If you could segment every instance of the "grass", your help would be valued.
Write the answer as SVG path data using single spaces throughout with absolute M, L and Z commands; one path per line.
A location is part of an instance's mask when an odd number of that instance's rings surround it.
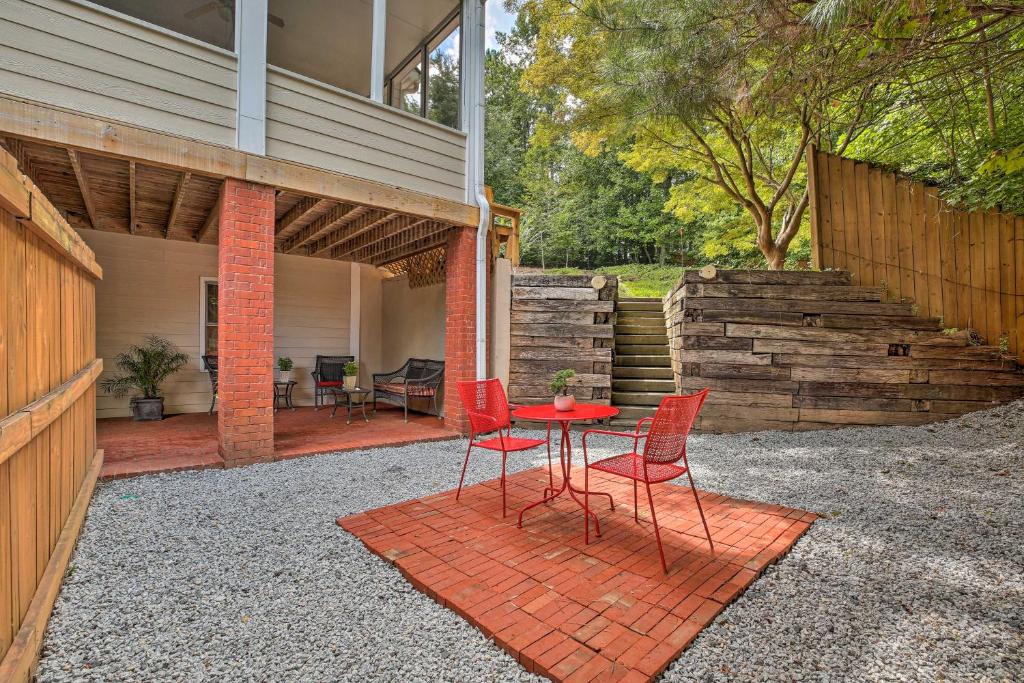
M 619 280 L 620 296 L 633 297 L 663 297 L 677 282 L 682 273 L 683 268 L 679 266 L 667 266 L 640 264 L 629 264 L 625 265 L 603 267 L 588 271 L 577 268 L 564 268 L 548 269 L 543 272 L 550 274 L 564 274 L 568 275 L 583 274 L 590 272 L 617 276 Z

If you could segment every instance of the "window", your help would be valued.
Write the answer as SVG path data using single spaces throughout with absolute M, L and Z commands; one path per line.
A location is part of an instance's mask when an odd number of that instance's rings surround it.
M 331 86 L 364 96 L 369 96 L 372 23 L 372 3 L 355 0 L 268 0 L 267 59 L 269 64 Z
M 235 0 L 194 0 L 194 2 L 168 2 L 164 0 L 92 0 L 98 5 L 215 46 L 228 50 L 234 51 L 235 13 Z
M 392 106 L 454 128 L 459 126 L 461 80 L 460 9 L 456 8 L 403 60 L 400 66 L 389 74 L 385 81 L 387 100 Z
M 218 319 L 218 281 L 214 278 L 201 278 L 200 317 L 200 355 L 217 355 L 218 349 L 217 341 Z

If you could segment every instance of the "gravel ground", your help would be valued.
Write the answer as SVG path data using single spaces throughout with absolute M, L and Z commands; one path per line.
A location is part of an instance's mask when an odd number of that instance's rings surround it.
M 241 469 L 156 475 L 99 486 L 47 633 L 40 669 L 40 681 L 336 681 L 535 681 L 469 624 L 411 588 L 396 571 L 332 523 L 335 517 L 453 487 L 465 442 L 454 441 L 315 457 Z M 664 680 L 1024 680 L 1024 402 L 939 425 L 915 428 L 867 428 L 797 434 L 775 433 L 692 437 L 690 452 L 698 485 L 728 494 L 814 510 L 824 515 L 785 557 L 705 630 L 666 674 Z M 479 458 L 466 477 L 472 481 L 494 477 L 493 465 Z

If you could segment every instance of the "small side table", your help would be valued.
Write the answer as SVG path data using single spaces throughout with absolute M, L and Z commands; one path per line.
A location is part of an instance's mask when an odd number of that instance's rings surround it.
M 334 398 L 334 404 L 331 414 L 331 419 L 335 416 L 338 406 L 341 404 L 342 396 L 347 404 L 348 414 L 347 424 L 351 424 L 353 407 L 360 407 L 364 421 L 368 423 L 369 419 L 366 413 L 365 406 L 372 391 L 373 390 L 359 387 L 334 387 L 329 390 Z
M 274 397 L 274 407 L 275 413 L 281 406 L 282 400 L 285 407 L 295 410 L 292 400 L 293 390 L 297 383 L 294 379 L 287 381 L 274 381 L 273 385 Z

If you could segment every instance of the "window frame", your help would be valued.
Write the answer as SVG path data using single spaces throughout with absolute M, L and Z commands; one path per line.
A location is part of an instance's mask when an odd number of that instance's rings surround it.
M 207 370 L 202 362 L 202 356 L 207 355 L 206 340 L 206 333 L 210 324 L 207 317 L 207 290 L 209 285 L 213 284 L 218 286 L 218 299 L 219 297 L 219 277 L 200 277 L 199 298 L 199 344 L 200 370 L 207 373 Z M 218 308 L 218 320 L 216 324 L 219 328 L 219 305 Z
M 462 44 L 465 38 L 462 33 L 463 25 L 463 17 L 462 4 L 461 2 L 435 26 L 419 44 L 400 62 L 398 66 L 385 76 L 385 101 L 390 107 L 413 113 L 392 104 L 394 79 L 418 60 L 423 64 L 420 86 L 420 103 L 418 116 L 427 120 L 427 104 L 429 73 L 430 69 L 429 62 L 430 46 L 453 21 L 458 19 L 456 26 L 460 31 L 460 45 L 458 63 L 460 92 L 464 86 L 463 55 Z M 462 130 L 462 114 L 460 106 L 458 120 L 453 130 Z M 444 124 L 438 123 L 446 128 L 452 128 Z

